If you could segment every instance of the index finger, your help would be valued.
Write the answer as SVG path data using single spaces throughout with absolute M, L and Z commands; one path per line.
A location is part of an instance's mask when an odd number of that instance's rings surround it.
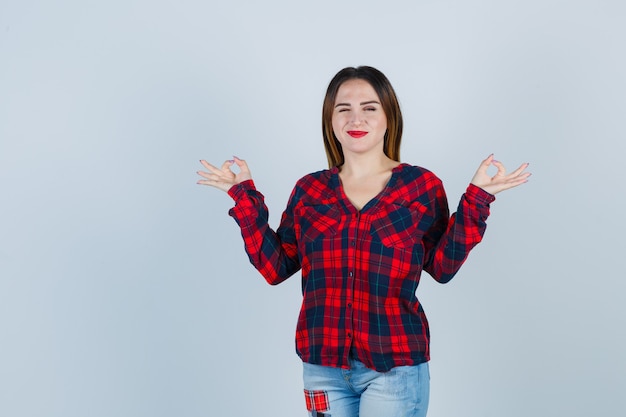
M 233 160 L 226 160 L 222 165 L 221 169 L 222 171 L 226 171 L 230 169 L 230 167 L 236 162 Z

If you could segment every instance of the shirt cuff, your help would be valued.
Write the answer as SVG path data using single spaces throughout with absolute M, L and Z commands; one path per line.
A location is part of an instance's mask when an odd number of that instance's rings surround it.
M 469 201 L 475 201 L 477 205 L 488 205 L 492 202 L 497 198 L 493 195 L 487 192 L 481 188 L 475 185 L 470 183 L 466 191 L 466 196 Z
M 255 185 L 252 179 L 233 185 L 228 191 L 228 195 L 236 201 L 240 199 L 244 196 L 247 195 L 248 191 L 256 191 Z

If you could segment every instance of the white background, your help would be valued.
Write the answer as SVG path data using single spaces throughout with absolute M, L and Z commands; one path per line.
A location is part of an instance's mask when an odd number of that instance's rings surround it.
M 274 227 L 298 177 L 326 167 L 321 136 L 321 102 L 330 78 L 344 66 L 373 65 L 388 75 L 401 100 L 406 125 L 401 160 L 428 168 L 444 179 L 452 211 L 481 159 L 492 153 L 511 168 L 529 160 L 533 177 L 524 187 L 498 195 L 484 240 L 452 283 L 441 287 L 425 274 L 419 291 L 432 327 L 431 402 L 429 417 L 616 416 L 622 412 L 626 378 L 624 178 L 626 94 L 626 6 L 619 0 L 345 1 L 150 1 L 146 0 L 72 1 L 0 0 L 0 415 L 10 417 L 305 416 L 300 363 L 294 351 L 294 331 L 301 296 L 299 274 L 278 287 L 269 287 L 248 262 L 237 226 L 227 213 L 233 202 L 222 192 L 195 184 L 200 157 L 219 164 L 234 154 L 249 161 L 258 187 L 265 194 Z

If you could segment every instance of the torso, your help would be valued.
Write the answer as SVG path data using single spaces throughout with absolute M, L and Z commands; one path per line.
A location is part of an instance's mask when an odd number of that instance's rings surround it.
M 361 180 L 342 179 L 342 187 L 346 196 L 357 210 L 361 210 L 366 204 L 379 194 L 385 187 L 391 176 L 391 172 L 389 172 L 378 176 Z
M 399 163 L 392 161 L 388 168 L 378 173 L 364 177 L 357 178 L 344 175 L 343 172 L 338 173 L 341 181 L 343 192 L 355 208 L 360 211 L 367 203 L 377 196 L 383 191 L 392 175 L 392 171 Z
M 419 167 L 404 165 L 395 169 L 382 169 L 372 175 L 350 176 L 336 167 L 305 176 L 297 183 L 293 222 L 293 237 L 302 268 L 303 303 L 296 332 L 297 351 L 305 362 L 337 367 L 348 366 L 350 348 L 358 349 L 357 357 L 371 368 L 384 372 L 396 366 L 414 365 L 429 360 L 429 333 L 427 320 L 416 295 L 426 254 L 423 240 L 427 230 L 433 237 L 444 224 L 437 222 L 434 210 L 441 185 L 434 175 Z

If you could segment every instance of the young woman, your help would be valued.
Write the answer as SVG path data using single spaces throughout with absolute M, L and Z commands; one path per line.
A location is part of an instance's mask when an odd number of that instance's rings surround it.
M 426 416 L 429 396 L 429 331 L 427 319 L 415 293 L 423 270 L 442 283 L 448 282 L 460 268 L 472 248 L 481 241 L 494 194 L 527 182 L 526 163 L 508 175 L 503 165 L 490 156 L 481 163 L 459 204 L 457 212 L 450 217 L 445 193 L 441 181 L 427 169 L 400 162 L 399 152 L 403 123 L 397 97 L 387 78 L 373 67 L 343 68 L 330 82 L 324 101 L 322 119 L 324 143 L 330 169 L 307 175 L 297 182 L 276 232 L 270 228 L 263 195 L 256 190 L 246 161 L 236 158 L 226 161 L 219 169 L 203 160 L 199 183 L 226 191 L 236 201 L 229 213 L 240 226 L 249 259 L 271 285 L 278 284 L 302 269 L 303 300 L 296 331 L 296 347 L 304 367 L 304 390 L 307 408 L 312 416 L 353 417 L 377 417 Z M 491 164 L 498 169 L 493 178 L 486 173 Z M 232 172 L 233 164 L 238 166 L 239 173 Z

